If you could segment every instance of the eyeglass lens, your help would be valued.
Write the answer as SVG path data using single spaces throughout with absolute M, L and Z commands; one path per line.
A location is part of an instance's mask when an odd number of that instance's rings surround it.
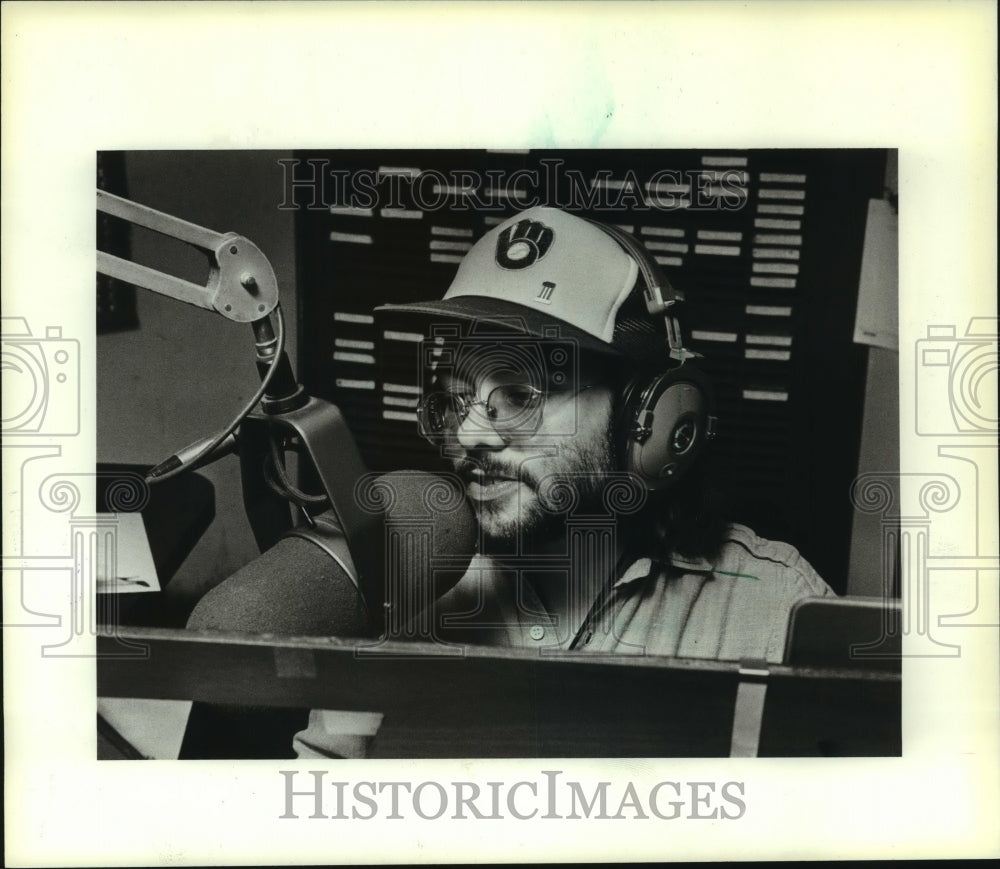
M 458 393 L 448 392 L 435 392 L 428 395 L 422 401 L 423 416 L 431 433 L 438 434 L 454 432 L 461 426 L 474 406 L 483 406 L 486 417 L 493 428 L 500 433 L 509 433 L 535 430 L 539 424 L 543 393 L 535 387 L 525 384 L 505 384 L 493 388 L 483 402 Z

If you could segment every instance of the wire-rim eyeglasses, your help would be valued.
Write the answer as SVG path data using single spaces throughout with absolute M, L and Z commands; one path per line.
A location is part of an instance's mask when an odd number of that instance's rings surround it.
M 498 384 L 488 392 L 485 399 L 474 397 L 469 393 L 445 390 L 440 390 L 424 394 L 417 406 L 418 423 L 421 435 L 434 442 L 456 434 L 468 417 L 473 407 L 483 407 L 483 416 L 495 432 L 506 442 L 519 437 L 528 437 L 536 432 L 541 424 L 544 407 L 552 396 L 569 398 L 598 384 L 585 384 L 574 390 L 547 391 L 526 383 Z

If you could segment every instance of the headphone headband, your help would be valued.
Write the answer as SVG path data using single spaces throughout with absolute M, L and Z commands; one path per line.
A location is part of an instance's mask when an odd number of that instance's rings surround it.
M 663 316 L 665 325 L 670 358 L 682 363 L 687 359 L 699 357 L 701 355 L 684 347 L 681 329 L 678 319 L 678 309 L 685 300 L 683 293 L 675 289 L 646 249 L 634 236 L 618 227 L 591 220 L 591 223 L 599 228 L 616 241 L 635 262 L 644 281 L 644 299 L 647 310 L 651 317 Z
M 664 316 L 668 352 L 664 361 L 665 370 L 650 376 L 648 372 L 642 373 L 627 384 L 623 397 L 622 410 L 616 425 L 616 437 L 626 470 L 642 480 L 648 491 L 658 491 L 674 486 L 704 450 L 707 442 L 715 436 L 715 419 L 711 383 L 692 361 L 701 355 L 684 348 L 678 314 L 684 295 L 675 290 L 645 247 L 633 236 L 617 227 L 590 221 L 617 242 L 636 263 L 645 285 L 643 290 L 647 313 L 652 317 Z

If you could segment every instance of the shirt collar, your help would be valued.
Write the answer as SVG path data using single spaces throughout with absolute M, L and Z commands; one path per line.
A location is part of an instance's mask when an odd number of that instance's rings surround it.
M 613 587 L 617 587 L 648 578 L 653 571 L 655 562 L 650 557 L 643 557 L 633 562 L 623 573 Z M 673 553 L 668 560 L 669 564 L 686 572 L 693 572 L 708 573 L 713 569 L 711 564 L 705 557 L 689 558 Z

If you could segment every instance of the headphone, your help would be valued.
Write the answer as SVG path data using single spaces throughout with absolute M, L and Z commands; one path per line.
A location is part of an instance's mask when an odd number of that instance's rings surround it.
M 712 382 L 696 365 L 698 354 L 683 347 L 680 326 L 676 316 L 678 303 L 683 302 L 683 295 L 672 288 L 659 266 L 643 245 L 630 234 L 617 227 L 590 221 L 613 239 L 634 259 L 645 282 L 644 293 L 648 313 L 652 316 L 664 316 L 667 330 L 668 359 L 674 363 L 660 373 L 641 371 L 625 385 L 615 426 L 616 442 L 624 470 L 641 480 L 649 492 L 665 491 L 675 487 L 705 450 L 708 443 L 715 437 L 717 421 Z

